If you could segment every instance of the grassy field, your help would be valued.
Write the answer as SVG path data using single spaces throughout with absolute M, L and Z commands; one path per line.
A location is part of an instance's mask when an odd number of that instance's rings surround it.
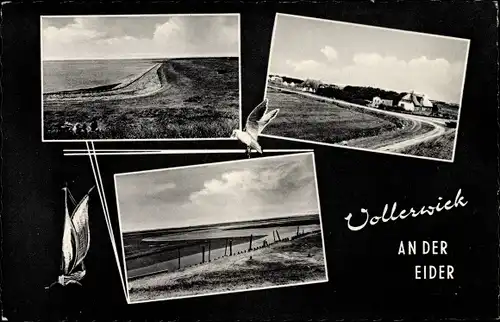
M 454 143 L 456 133 L 455 129 L 445 134 L 434 139 L 429 140 L 413 146 L 407 148 L 401 151 L 401 153 L 419 156 L 431 156 L 435 158 L 447 160 L 451 160 L 453 155 Z
M 438 101 L 434 101 L 433 104 L 437 106 L 440 112 L 441 113 L 446 115 L 450 117 L 449 118 L 457 120 L 458 118 L 459 110 L 459 106 L 455 104 L 452 104 Z
M 81 99 L 71 97 L 71 99 L 44 99 L 44 139 L 146 139 L 169 138 L 212 138 L 229 137 L 233 129 L 239 128 L 239 66 L 237 58 L 197 58 L 195 59 L 174 59 L 162 62 L 157 75 L 150 75 L 158 78 L 162 84 L 161 88 L 150 91 L 141 88 L 141 92 L 149 95 L 130 95 L 126 89 L 120 89 L 121 95 L 105 95 L 101 92 L 94 95 L 82 95 Z M 89 123 L 97 121 L 99 131 L 77 134 L 62 129 L 64 122 Z
M 415 121 L 408 121 L 408 124 L 403 127 L 393 131 L 387 131 L 380 134 L 376 136 L 370 137 L 364 137 L 342 142 L 344 146 L 348 146 L 362 148 L 372 149 L 376 150 L 398 142 L 404 141 L 406 139 L 410 139 L 415 137 L 429 132 L 433 130 L 433 126 L 426 123 Z
M 316 281 L 326 281 L 325 265 L 323 253 L 321 233 L 317 232 L 292 240 L 273 244 L 269 247 L 238 255 L 223 258 L 219 260 L 191 267 L 170 273 L 164 273 L 129 281 L 130 295 L 131 301 L 162 299 L 193 295 L 249 289 Z
M 347 107 L 341 107 L 331 103 L 326 102 L 322 102 L 313 98 L 305 97 L 299 94 L 280 92 L 268 87 L 267 97 L 269 100 L 269 109 L 280 108 L 280 112 L 276 118 L 266 127 L 264 134 L 328 143 L 337 143 L 343 141 L 361 137 L 374 136 L 387 131 L 398 129 L 404 125 L 402 121 L 394 117 L 388 117 L 376 115 L 364 112 L 359 109 Z

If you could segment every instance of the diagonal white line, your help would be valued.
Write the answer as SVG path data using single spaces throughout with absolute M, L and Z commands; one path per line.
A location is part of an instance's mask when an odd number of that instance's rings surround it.
M 116 177 L 116 173 L 113 177 L 114 184 L 115 190 L 116 203 L 118 218 L 117 216 L 118 221 L 119 233 L 120 239 L 122 243 L 121 252 L 122 250 L 122 258 L 124 270 L 124 278 L 126 285 L 127 297 L 127 301 L 129 304 L 130 300 L 130 291 L 127 268 L 125 257 L 124 244 L 124 239 L 122 225 L 121 221 L 121 216 L 119 198 L 117 188 Z
M 95 165 L 97 173 L 97 176 L 102 193 L 103 197 L 105 210 L 108 222 L 109 222 L 109 226 L 111 241 L 112 239 L 113 248 L 117 262 L 120 275 L 122 278 L 122 282 L 123 284 L 126 297 L 127 297 L 127 290 L 125 286 L 124 276 L 121 265 L 119 263 L 119 259 L 115 236 L 114 237 L 114 232 L 112 228 L 111 223 L 107 201 L 104 191 L 104 189 L 100 172 L 100 170 L 95 151 L 95 147 L 93 142 L 91 140 L 91 143 Z
M 98 192 L 100 198 L 107 227 L 110 235 L 110 239 L 115 256 L 115 258 L 118 268 L 123 290 L 126 298 L 127 298 L 127 293 L 126 291 L 124 279 L 119 261 L 116 244 L 113 234 L 109 216 L 107 212 L 107 208 L 105 205 L 105 199 L 103 195 L 102 187 L 101 186 L 100 175 L 98 176 L 92 155 L 90 147 L 88 141 L 85 141 L 87 147 L 89 159 L 90 159 L 92 169 L 96 183 Z

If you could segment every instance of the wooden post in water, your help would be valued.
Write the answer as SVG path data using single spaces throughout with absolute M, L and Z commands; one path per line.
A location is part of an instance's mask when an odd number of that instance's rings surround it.
M 205 246 L 202 246 L 202 263 L 206 262 L 205 261 Z
M 230 252 L 230 256 L 232 256 L 232 240 L 229 241 Z
M 299 226 L 297 226 L 297 230 L 296 234 L 298 237 L 299 233 Z
M 249 251 L 251 251 L 252 250 L 252 246 L 253 234 L 251 234 L 250 238 L 249 247 Z
M 180 248 L 177 248 L 178 254 L 178 269 L 182 268 L 181 267 L 181 259 L 180 252 Z
M 277 237 L 280 242 L 281 240 L 278 230 L 276 230 Z
M 209 239 L 208 244 L 208 262 L 211 262 L 211 242 Z
M 226 237 L 225 251 L 224 256 L 228 255 L 227 254 L 228 243 L 228 239 Z
M 275 232 L 273 229 L 273 239 L 275 243 L 276 241 Z

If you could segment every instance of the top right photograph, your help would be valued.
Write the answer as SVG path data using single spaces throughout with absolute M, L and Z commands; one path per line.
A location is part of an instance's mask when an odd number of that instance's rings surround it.
M 278 13 L 275 20 L 268 67 L 266 95 L 270 109 L 280 108 L 280 112 L 264 131 L 263 136 L 384 153 L 451 162 L 454 158 L 470 40 L 442 36 Z

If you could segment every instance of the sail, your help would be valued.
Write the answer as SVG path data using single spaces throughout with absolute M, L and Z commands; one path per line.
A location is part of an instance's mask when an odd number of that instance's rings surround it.
M 70 218 L 69 213 L 67 202 L 67 188 L 64 188 L 65 195 L 64 202 L 65 213 L 64 220 L 64 227 L 62 243 L 62 260 L 61 267 L 63 274 L 68 274 L 72 268 L 74 260 L 75 254 L 75 250 L 74 243 L 75 239 L 73 226 Z
M 72 226 L 75 237 L 75 254 L 73 263 L 70 272 L 76 267 L 81 264 L 83 260 L 87 254 L 90 246 L 90 232 L 89 225 L 88 208 L 89 196 L 87 193 L 82 199 L 75 209 L 71 217 Z

